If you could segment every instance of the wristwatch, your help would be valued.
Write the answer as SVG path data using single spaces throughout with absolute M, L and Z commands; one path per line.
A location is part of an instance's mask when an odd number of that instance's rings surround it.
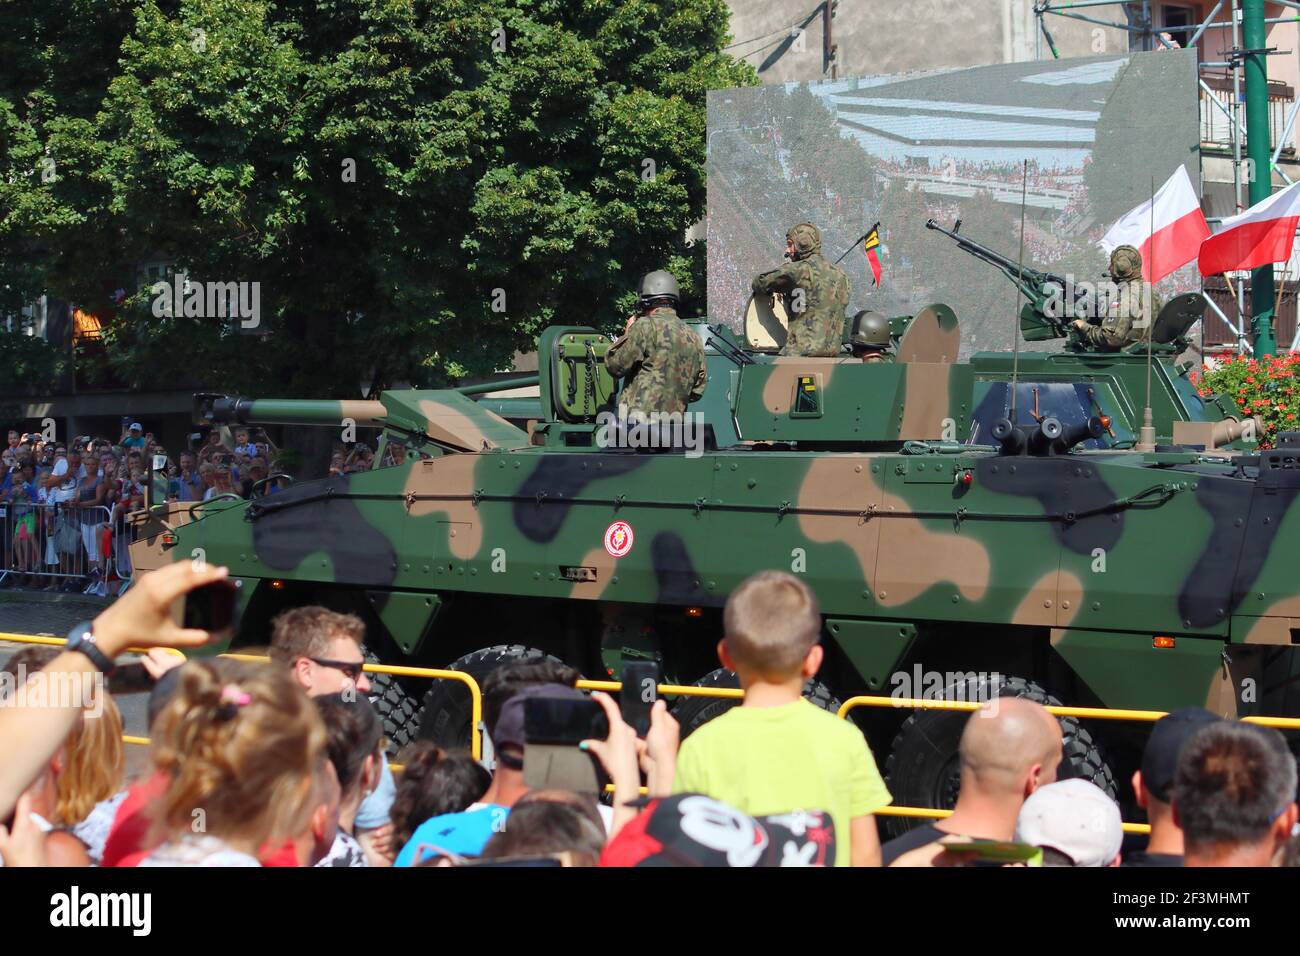
M 97 645 L 91 621 L 83 621 L 74 627 L 69 633 L 65 649 L 69 651 L 77 651 L 88 657 L 97 668 L 106 675 L 111 674 L 115 669 L 116 665 Z

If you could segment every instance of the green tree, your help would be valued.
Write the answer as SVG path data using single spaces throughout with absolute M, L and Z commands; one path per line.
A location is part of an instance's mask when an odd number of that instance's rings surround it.
M 38 255 L 45 289 L 93 307 L 116 285 L 131 294 L 103 330 L 111 366 L 132 385 L 178 383 L 197 374 L 224 388 L 309 395 L 356 393 L 359 383 L 434 382 L 498 368 L 553 320 L 616 328 L 639 273 L 669 264 L 689 295 L 703 299 L 703 256 L 685 244 L 684 231 L 704 213 L 704 91 L 755 82 L 754 70 L 724 54 L 728 16 L 721 0 L 203 0 L 19 0 L 0 10 L 0 57 L 11 63 L 0 86 L 0 273 Z M 135 263 L 168 260 L 195 281 L 259 283 L 259 336 L 247 336 L 212 318 L 157 318 Z

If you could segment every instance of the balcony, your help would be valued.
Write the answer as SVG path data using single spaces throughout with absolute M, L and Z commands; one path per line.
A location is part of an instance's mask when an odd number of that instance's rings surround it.
M 1200 88 L 1200 138 L 1203 151 L 1232 152 L 1231 123 L 1228 116 L 1232 111 L 1233 83 L 1230 75 L 1201 70 L 1201 79 L 1210 92 Z M 1279 138 L 1285 129 L 1286 119 L 1295 99 L 1294 88 L 1280 81 L 1270 80 L 1268 84 L 1268 103 L 1270 138 L 1270 151 L 1276 149 Z M 1282 156 L 1292 160 L 1295 156 L 1293 132 L 1292 141 L 1282 149 Z M 1243 105 L 1238 115 L 1244 128 L 1245 122 L 1244 95 L 1244 78 L 1241 82 Z M 1244 156 L 1246 147 L 1243 136 L 1242 151 Z

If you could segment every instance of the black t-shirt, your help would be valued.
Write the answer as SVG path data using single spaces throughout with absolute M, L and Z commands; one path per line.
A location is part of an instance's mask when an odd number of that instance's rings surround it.
M 888 866 L 901 855 L 910 851 L 937 841 L 946 837 L 953 835 L 936 827 L 932 824 L 927 823 L 910 830 L 904 834 L 885 843 L 882 848 L 882 866 Z
M 1124 856 L 1121 865 L 1125 867 L 1182 867 L 1185 863 L 1182 855 L 1156 853 L 1138 852 Z

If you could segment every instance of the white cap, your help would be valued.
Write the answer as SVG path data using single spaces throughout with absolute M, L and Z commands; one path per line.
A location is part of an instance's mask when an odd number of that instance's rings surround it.
M 1040 787 L 1023 804 L 1018 817 L 1015 836 L 1016 841 L 1040 847 L 1049 847 L 1067 855 L 1080 867 L 1102 867 L 1111 863 L 1120 851 L 1123 835 L 1121 814 L 1118 805 L 1093 783 L 1078 777 Z
M 130 426 L 129 430 L 143 430 L 142 425 L 138 422 L 133 422 Z

